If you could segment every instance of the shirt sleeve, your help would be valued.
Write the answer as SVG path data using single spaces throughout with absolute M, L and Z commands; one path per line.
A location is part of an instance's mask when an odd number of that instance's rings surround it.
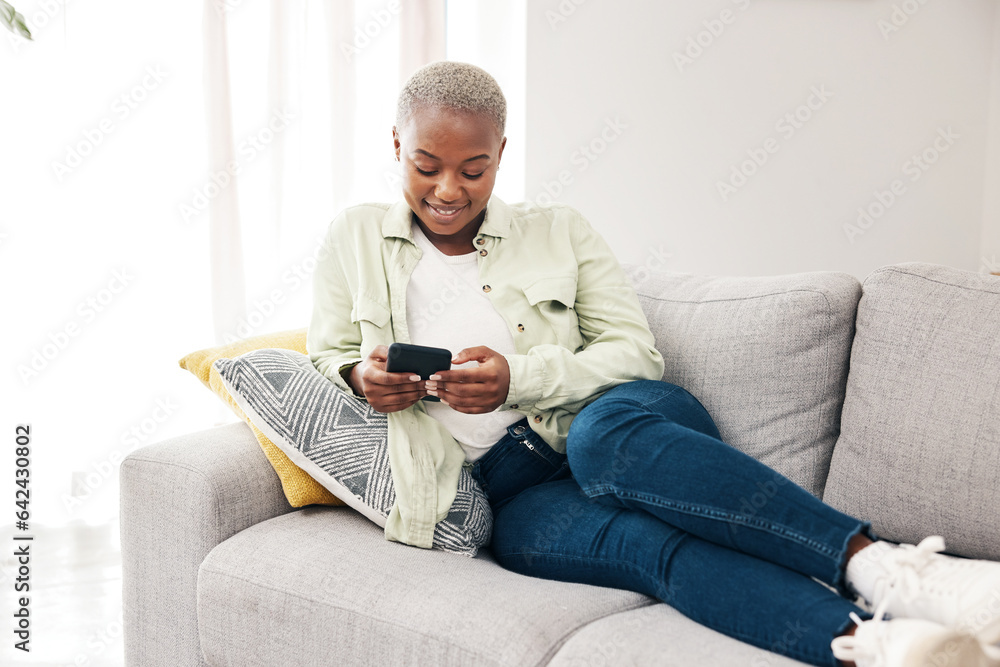
M 313 310 L 307 334 L 306 345 L 309 358 L 317 369 L 348 393 L 355 394 L 341 373 L 362 361 L 361 350 L 362 337 L 359 323 L 352 316 L 354 308 L 351 285 L 348 272 L 351 264 L 344 261 L 351 255 L 342 252 L 343 235 L 347 232 L 342 213 L 330 226 L 317 259 L 317 263 L 313 278 Z
M 572 226 L 571 237 L 578 266 L 577 289 L 574 307 L 584 341 L 584 347 L 577 352 L 555 344 L 536 345 L 525 354 L 507 355 L 511 378 L 506 404 L 524 412 L 536 412 L 559 408 L 576 413 L 613 386 L 637 379 L 661 379 L 664 368 L 663 358 L 656 348 L 653 336 L 634 289 L 628 281 L 623 268 L 605 241 L 582 217 Z

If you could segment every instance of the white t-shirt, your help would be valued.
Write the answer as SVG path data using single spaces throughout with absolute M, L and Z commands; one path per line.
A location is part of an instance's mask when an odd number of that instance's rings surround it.
M 501 354 L 512 354 L 516 352 L 512 335 L 505 322 L 481 290 L 478 272 L 478 255 L 476 251 L 451 257 L 437 249 L 424 234 L 417 223 L 412 222 L 413 238 L 424 253 L 413 271 L 407 287 L 406 304 L 407 323 L 412 343 L 449 349 L 453 355 L 468 347 L 486 346 Z M 524 417 L 520 413 L 508 410 L 479 414 L 461 413 L 442 403 L 424 401 L 427 413 L 442 423 L 463 448 L 467 461 L 475 461 L 506 434 L 506 428 Z M 472 361 L 452 368 L 476 367 L 479 363 Z

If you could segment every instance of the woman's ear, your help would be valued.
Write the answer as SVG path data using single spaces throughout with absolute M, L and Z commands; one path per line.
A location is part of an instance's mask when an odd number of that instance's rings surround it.
M 401 146 L 396 126 L 393 126 L 392 130 L 393 136 L 393 140 L 395 157 L 396 161 L 400 161 L 400 148 Z
M 502 139 L 500 148 L 498 154 L 497 167 L 499 167 L 502 157 L 503 151 L 505 147 L 506 143 L 506 137 L 503 137 Z

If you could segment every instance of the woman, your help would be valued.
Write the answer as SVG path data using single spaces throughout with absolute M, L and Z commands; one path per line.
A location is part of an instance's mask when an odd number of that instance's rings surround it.
M 740 512 L 739 501 L 779 474 L 722 442 L 711 418 L 692 394 L 660 380 L 664 367 L 636 297 L 608 246 L 577 212 L 566 206 L 507 205 L 491 195 L 504 149 L 505 100 L 496 82 L 481 68 L 441 61 L 415 73 L 401 92 L 393 134 L 396 156 L 403 168 L 403 203 L 348 208 L 332 225 L 329 240 L 335 258 L 317 273 L 316 305 L 308 339 L 310 356 L 321 372 L 389 416 L 390 458 L 398 497 L 385 532 L 392 539 L 428 547 L 435 522 L 447 514 L 460 467 L 467 466 L 486 494 L 494 513 L 493 553 L 502 566 L 527 575 L 630 589 L 657 597 L 700 623 L 762 648 L 786 647 L 788 656 L 816 665 L 1000 665 L 1000 650 L 960 631 L 1000 583 L 1000 564 L 943 557 L 940 537 L 909 548 L 878 541 L 868 523 L 837 512 L 789 480 L 753 518 Z M 410 342 L 456 350 L 452 368 L 423 381 L 416 375 L 385 371 L 388 342 Z M 858 594 L 878 609 L 874 617 L 851 602 Z M 558 535 L 546 534 L 554 516 L 566 516 Z M 983 635 L 1000 640 L 1000 618 Z M 794 642 L 787 642 L 788 627 L 804 628 Z

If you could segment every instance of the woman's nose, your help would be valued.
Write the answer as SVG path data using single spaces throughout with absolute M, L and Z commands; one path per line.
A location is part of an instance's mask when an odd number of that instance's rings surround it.
M 457 200 L 461 196 L 460 187 L 456 178 L 448 174 L 442 174 L 438 180 L 435 187 L 435 195 L 438 200 L 444 202 L 449 202 Z

